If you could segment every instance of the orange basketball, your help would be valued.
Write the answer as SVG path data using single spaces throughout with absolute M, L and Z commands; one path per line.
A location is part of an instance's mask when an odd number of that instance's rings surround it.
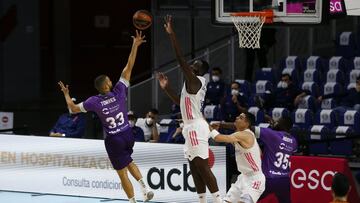
M 140 30 L 144 30 L 150 27 L 152 23 L 152 17 L 151 13 L 146 10 L 138 10 L 138 11 L 134 13 L 133 18 L 133 24 L 136 28 Z

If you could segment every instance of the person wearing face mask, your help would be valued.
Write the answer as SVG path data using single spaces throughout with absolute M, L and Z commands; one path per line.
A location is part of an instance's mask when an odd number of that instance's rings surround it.
M 216 105 L 220 104 L 225 94 L 225 90 L 226 84 L 221 80 L 222 70 L 218 67 L 213 67 L 211 71 L 211 79 L 207 85 L 207 89 L 205 97 L 205 104 L 208 105 Z
M 335 109 L 338 113 L 343 113 L 347 110 L 355 110 L 360 112 L 360 74 L 356 79 L 356 84 L 355 88 L 352 88 L 346 91 L 339 94 L 331 94 L 325 95 L 318 97 L 318 102 L 320 102 L 324 99 L 333 98 L 337 101 L 339 105 Z
M 234 122 L 236 118 L 239 114 L 247 111 L 247 104 L 246 99 L 240 91 L 240 85 L 239 83 L 234 81 L 231 84 L 230 94 L 228 93 L 225 98 L 224 102 L 222 102 L 221 107 L 222 117 L 224 121 L 229 122 Z
M 282 74 L 281 79 L 281 80 L 278 85 L 278 86 L 272 94 L 265 94 L 264 99 L 264 108 L 268 110 L 271 108 L 278 107 L 286 108 L 290 111 L 292 111 L 300 102 L 302 98 L 309 94 L 311 94 L 310 91 L 300 89 L 292 80 L 291 76 L 288 74 Z
M 127 113 L 130 126 L 132 130 L 132 132 L 135 138 L 135 141 L 140 142 L 144 142 L 145 140 L 144 134 L 143 130 L 139 127 L 135 125 L 136 121 L 137 121 L 137 117 L 135 115 L 133 111 L 128 111 L 128 113 Z
M 143 130 L 144 134 L 144 138 L 145 142 L 158 142 L 159 138 L 159 134 L 160 130 L 159 131 L 160 126 L 157 122 L 158 110 L 156 109 L 152 109 L 146 114 L 145 118 L 139 118 L 136 123 L 135 125 L 139 127 Z
M 78 138 L 82 138 L 84 135 L 86 122 L 86 118 L 84 113 L 77 113 L 73 114 L 69 108 L 69 112 L 62 114 L 58 119 L 56 123 L 50 131 L 48 136 L 57 137 L 63 137 Z M 76 99 L 72 97 L 72 101 L 76 101 Z

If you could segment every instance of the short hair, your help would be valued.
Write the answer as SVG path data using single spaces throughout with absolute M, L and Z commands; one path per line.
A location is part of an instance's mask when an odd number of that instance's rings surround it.
M 243 113 L 246 115 L 246 118 L 249 124 L 249 128 L 250 127 L 255 125 L 255 117 L 252 113 L 248 112 Z
M 283 73 L 281 76 L 281 78 L 284 77 L 288 76 L 290 81 L 292 81 L 292 79 L 291 75 L 287 73 Z
M 160 114 L 159 113 L 159 111 L 155 108 L 150 109 L 148 112 L 150 112 L 156 115 Z
M 288 132 L 292 129 L 293 125 L 293 123 L 290 117 L 288 116 L 282 116 L 278 121 L 278 126 L 280 130 Z
M 219 67 L 214 67 L 214 69 L 213 67 L 211 71 L 218 71 L 221 75 L 222 73 L 222 69 Z
M 234 81 L 232 82 L 231 82 L 230 86 L 233 84 L 237 84 L 240 89 L 241 85 L 239 82 L 235 81 Z
M 349 182 L 347 176 L 344 175 L 344 174 L 337 172 L 334 176 L 332 180 L 332 187 L 331 185 L 332 190 L 334 193 L 336 197 L 345 197 L 349 190 Z
M 102 92 L 102 88 L 104 84 L 105 80 L 107 76 L 105 75 L 100 75 L 96 77 L 94 81 L 94 87 L 100 92 Z

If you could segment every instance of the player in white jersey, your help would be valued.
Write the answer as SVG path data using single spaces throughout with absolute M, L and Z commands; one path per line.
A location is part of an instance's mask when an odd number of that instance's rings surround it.
M 188 64 L 183 57 L 174 32 L 172 28 L 172 17 L 168 15 L 165 19 L 165 23 L 164 27 L 170 38 L 171 42 L 176 54 L 176 57 L 185 76 L 185 81 L 180 98 L 169 86 L 168 78 L 163 73 L 158 73 L 158 79 L 161 87 L 165 92 L 176 104 L 180 105 L 181 112 L 184 125 L 182 133 L 185 139 L 184 150 L 185 156 L 189 161 L 190 168 L 200 203 L 206 203 L 206 185 L 211 193 L 215 203 L 221 203 L 221 199 L 216 179 L 208 165 L 209 149 L 208 141 L 210 132 L 209 127 L 202 114 L 202 108 L 206 91 L 206 84 L 203 75 L 208 72 L 209 65 L 204 61 L 197 60 L 191 65 Z
M 221 135 L 218 131 L 214 130 L 211 131 L 210 136 L 217 142 L 232 143 L 235 148 L 235 152 L 237 167 L 239 172 L 242 172 L 238 177 L 236 182 L 232 185 L 227 194 L 223 202 L 242 203 L 255 203 L 259 198 L 265 189 L 265 177 L 262 171 L 261 164 L 261 152 L 254 133 L 250 129 L 255 120 L 254 116 L 250 113 L 246 112 L 239 115 L 234 123 L 236 128 L 236 132 L 230 135 Z

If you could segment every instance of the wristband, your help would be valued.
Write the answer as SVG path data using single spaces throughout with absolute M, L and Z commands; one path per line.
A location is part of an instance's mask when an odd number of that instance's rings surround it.
M 210 137 L 213 139 L 215 139 L 216 136 L 220 134 L 217 130 L 213 129 L 210 133 Z

